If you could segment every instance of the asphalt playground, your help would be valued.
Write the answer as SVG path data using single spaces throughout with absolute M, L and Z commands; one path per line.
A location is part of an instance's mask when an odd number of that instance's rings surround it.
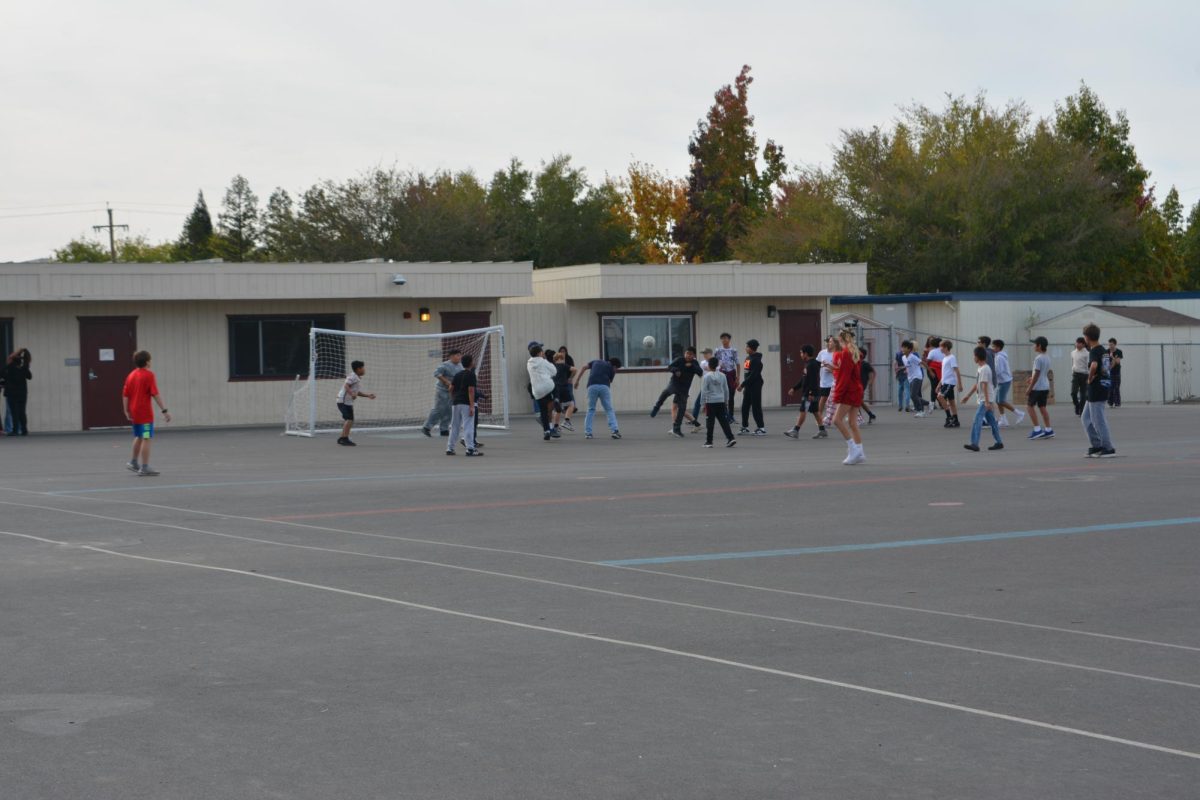
M 1026 442 L 1027 427 L 1007 430 L 1003 452 L 966 452 L 966 431 L 880 409 L 880 421 L 864 430 L 868 464 L 844 468 L 841 440 L 785 439 L 791 413 L 768 413 L 769 436 L 706 451 L 697 435 L 671 440 L 664 420 L 622 414 L 622 441 L 574 433 L 544 444 L 531 418 L 515 418 L 511 431 L 482 434 L 486 458 L 445 457 L 441 441 L 414 434 L 359 434 L 357 449 L 265 430 L 175 430 L 162 425 L 152 458 L 159 478 L 125 472 L 126 434 L 37 435 L 0 444 L 0 785 L 11 800 L 177 798 L 639 798 L 1196 798 L 1200 784 L 1200 406 L 1126 407 L 1109 414 L 1119 458 L 1085 460 L 1086 440 L 1068 406 L 1057 405 L 1055 440 Z

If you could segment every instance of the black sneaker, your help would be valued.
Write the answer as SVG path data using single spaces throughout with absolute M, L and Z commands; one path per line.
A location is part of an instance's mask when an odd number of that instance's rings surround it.
M 1004 449 L 1003 443 L 997 442 L 988 448 L 989 451 L 995 451 Z
M 439 431 L 439 435 L 443 437 L 448 437 L 449 435 L 449 430 Z
M 544 433 L 543 440 L 546 441 L 550 441 L 551 437 L 551 433 L 548 429 Z
M 445 454 L 448 456 L 452 456 L 456 455 L 455 451 L 453 450 L 447 450 Z
M 611 438 L 615 440 L 618 440 L 622 438 L 620 433 L 619 431 L 615 431 L 611 433 Z
M 709 449 L 713 448 L 713 444 L 710 442 L 705 442 L 702 447 Z
M 729 438 L 726 443 L 726 447 L 728 448 L 736 446 L 737 442 L 736 438 Z
M 1087 458 L 1098 458 L 1103 451 L 1103 448 L 1099 447 L 1090 447 L 1087 452 Z
M 670 435 L 676 438 L 685 438 L 684 434 L 679 430 L 673 429 L 670 433 Z
M 968 443 L 963 445 L 964 449 L 974 452 L 979 452 L 981 448 L 977 445 Z
M 353 447 L 357 444 L 348 438 L 342 438 L 344 439 L 339 439 L 338 444 L 345 446 L 350 446 Z
M 432 432 L 430 428 L 426 427 L 422 427 L 421 432 L 427 437 L 431 437 Z
M 465 454 L 466 457 L 481 457 L 485 454 L 477 450 L 467 450 Z
M 784 432 L 785 436 L 792 439 L 798 439 L 799 435 L 799 428 L 795 428 Z
M 1108 449 L 1104 449 L 1100 452 L 1099 457 L 1102 458 L 1114 458 L 1118 456 L 1114 448 L 1110 448 Z
M 650 418 L 655 418 L 659 412 L 660 406 L 655 405 L 651 410 L 649 414 Z
M 750 431 L 748 427 L 743 427 L 738 431 L 738 435 L 749 435 Z
M 551 429 L 550 433 L 550 437 L 556 439 L 561 438 L 561 434 L 557 427 Z

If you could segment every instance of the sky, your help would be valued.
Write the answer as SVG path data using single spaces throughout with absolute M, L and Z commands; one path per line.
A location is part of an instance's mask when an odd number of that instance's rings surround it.
M 621 174 L 634 159 L 680 176 L 688 170 L 687 141 L 720 86 L 731 82 L 744 63 L 753 66 L 750 105 L 761 141 L 774 138 L 792 164 L 828 164 L 841 130 L 891 124 L 901 107 L 918 102 L 940 108 L 946 95 L 986 94 L 997 106 L 1018 99 L 1042 117 L 1086 80 L 1110 109 L 1128 112 L 1135 146 L 1161 198 L 1175 184 L 1188 207 L 1200 200 L 1200 46 L 1200 2 L 877 2 L 611 0 L 607 3 L 351 0 L 336 3 L 307 0 L 43 0 L 3 5 L 0 21 L 0 262 L 40 258 L 105 221 L 105 202 L 116 208 L 114 220 L 155 241 L 175 238 L 200 189 L 215 215 L 231 177 L 243 173 L 263 202 L 276 185 L 296 193 L 323 179 L 341 180 L 379 165 L 427 171 L 471 169 L 485 179 L 515 156 L 532 166 L 566 152 L 596 180 Z

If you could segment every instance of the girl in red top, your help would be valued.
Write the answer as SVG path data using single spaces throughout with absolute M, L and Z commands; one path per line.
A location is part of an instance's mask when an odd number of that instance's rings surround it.
M 858 409 L 862 406 L 864 394 L 861 378 L 861 368 L 862 354 L 856 344 L 854 334 L 848 330 L 843 330 L 839 335 L 842 347 L 835 353 L 832 367 L 835 377 L 835 383 L 830 398 L 836 405 L 833 422 L 846 441 L 848 450 L 844 465 L 864 464 L 865 458 L 858 421 Z

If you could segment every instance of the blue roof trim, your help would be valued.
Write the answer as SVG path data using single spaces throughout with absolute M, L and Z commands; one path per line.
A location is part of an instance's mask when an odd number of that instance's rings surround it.
M 830 305 L 873 304 L 899 304 L 941 301 L 1050 301 L 1054 300 L 1107 303 L 1118 301 L 1185 299 L 1200 299 L 1200 291 L 1175 292 L 1114 293 L 1032 292 L 966 292 L 841 296 L 830 297 Z

